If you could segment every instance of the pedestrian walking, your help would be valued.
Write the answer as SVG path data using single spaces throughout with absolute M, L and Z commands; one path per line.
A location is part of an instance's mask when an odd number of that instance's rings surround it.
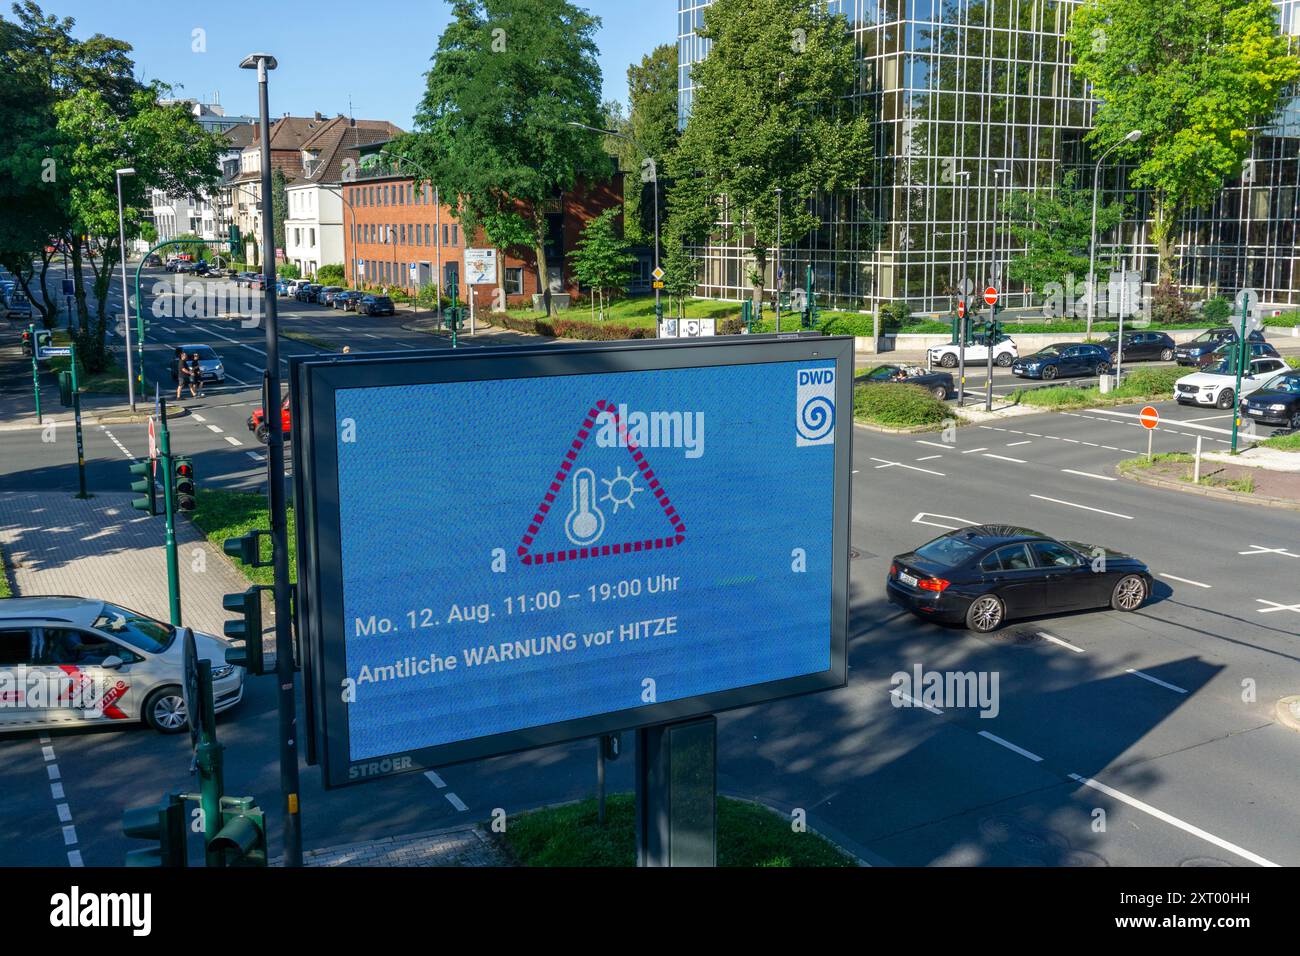
M 180 400 L 182 396 L 182 391 L 188 379 L 186 367 L 186 358 L 182 349 L 178 346 L 174 352 L 174 366 L 176 373 L 177 387 L 175 396 L 176 400 Z
M 186 367 L 188 371 L 188 381 L 191 397 L 203 397 L 203 382 L 198 353 L 194 351 L 186 362 Z

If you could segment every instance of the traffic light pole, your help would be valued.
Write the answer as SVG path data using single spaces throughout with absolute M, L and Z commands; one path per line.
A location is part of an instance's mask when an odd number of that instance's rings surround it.
M 36 414 L 39 425 L 43 423 L 40 401 L 39 382 L 38 349 L 34 324 L 29 324 L 28 330 L 32 353 L 32 375 Z
M 76 345 L 74 341 L 70 346 L 69 356 L 70 360 L 72 400 L 73 407 L 78 467 L 79 493 L 75 496 L 80 499 L 85 499 L 89 497 L 86 490 L 84 447 L 77 367 Z
M 195 753 L 195 762 L 200 778 L 200 792 L 197 796 L 202 810 L 205 852 L 205 866 L 222 868 L 225 864 L 224 854 L 213 846 L 213 841 L 221 829 L 223 820 L 221 810 L 224 789 L 223 772 L 223 746 L 218 742 L 216 733 L 211 668 L 210 660 L 198 660 L 197 664 L 199 693 L 203 698 L 198 744 Z M 185 795 L 192 800 L 195 795 Z
M 285 488 L 283 431 L 277 420 L 268 430 L 267 467 L 272 546 L 280 750 L 280 779 L 285 819 L 283 834 L 286 866 L 302 867 L 301 822 L 299 811 L 299 776 L 295 700 L 294 656 L 291 623 Z M 269 422 L 272 408 L 280 409 L 281 389 L 277 305 L 275 290 L 275 250 L 271 165 L 265 151 L 261 167 L 261 194 L 264 199 L 262 219 L 262 237 L 266 333 L 265 410 Z M 268 58 L 259 55 L 256 59 L 258 81 L 260 142 L 269 145 Z
M 1238 356 L 1233 397 L 1234 408 L 1231 441 L 1231 453 L 1236 454 L 1238 450 L 1238 437 L 1241 418 L 1241 383 L 1243 372 L 1249 353 L 1249 345 L 1247 339 L 1247 323 L 1250 304 L 1248 296 L 1242 295 L 1242 311 L 1238 347 Z
M 179 588 L 179 574 L 177 544 L 175 530 L 176 503 L 175 498 L 173 459 L 171 451 L 169 429 L 167 424 L 165 395 L 159 399 L 160 423 L 159 450 L 163 468 L 164 507 L 166 532 L 165 537 L 170 620 L 174 627 L 181 627 L 181 600 Z

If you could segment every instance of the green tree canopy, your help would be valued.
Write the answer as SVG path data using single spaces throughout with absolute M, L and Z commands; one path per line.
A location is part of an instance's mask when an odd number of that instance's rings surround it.
M 1133 129 L 1143 131 L 1138 143 L 1121 145 L 1116 152 L 1135 161 L 1132 184 L 1152 190 L 1152 237 L 1158 249 L 1161 283 L 1172 283 L 1175 270 L 1174 240 L 1179 219 L 1187 210 L 1210 202 L 1227 178 L 1238 173 L 1249 148 L 1250 128 L 1267 120 L 1277 111 L 1284 88 L 1300 79 L 1300 59 L 1288 51 L 1288 40 L 1279 32 L 1276 7 L 1268 0 L 1087 0 L 1073 15 L 1068 37 L 1079 71 L 1099 103 L 1089 140 L 1099 153 L 1119 142 Z
M 569 254 L 573 274 L 582 284 L 591 288 L 599 305 L 601 318 L 605 317 L 608 291 L 625 289 L 631 278 L 636 259 L 629 252 L 629 244 L 619 231 L 620 208 L 609 208 L 588 222 L 575 247 Z
M 703 36 L 712 42 L 708 56 L 691 68 L 695 87 L 689 120 L 670 166 L 675 195 L 668 202 L 672 217 L 682 216 L 681 235 L 697 240 L 717 219 L 716 196 L 726 197 L 732 234 L 744 236 L 756 260 L 754 299 L 761 298 L 768 251 L 776 241 L 778 200 L 776 190 L 782 189 L 782 243 L 795 243 L 821 223 L 808 202 L 818 191 L 841 189 L 861 181 L 867 173 L 871 153 L 868 117 L 858 112 L 852 95 L 857 89 L 858 63 L 849 21 L 805 0 L 717 0 L 704 10 Z
M 451 22 L 440 37 L 424 95 L 416 114 L 416 132 L 395 148 L 424 167 L 446 198 L 455 197 L 466 228 L 481 226 L 493 244 L 503 249 L 524 245 L 534 250 L 547 310 L 551 311 L 546 243 L 548 231 L 547 212 L 557 197 L 581 181 L 607 178 L 613 167 L 597 136 L 568 124 L 575 122 L 596 126 L 602 122 L 600 95 L 601 77 L 594 35 L 600 21 L 566 0 L 453 0 Z

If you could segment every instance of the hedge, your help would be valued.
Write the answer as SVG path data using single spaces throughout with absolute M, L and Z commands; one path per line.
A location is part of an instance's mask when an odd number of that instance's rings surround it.
M 488 315 L 488 321 L 495 325 L 523 333 L 543 336 L 601 341 L 654 338 L 655 330 L 651 327 L 636 327 L 614 323 L 598 323 L 586 320 L 564 318 L 540 319 L 513 316 L 507 313 L 493 312 Z
M 912 385 L 892 383 L 857 385 L 854 395 L 854 414 L 858 418 L 888 427 L 909 427 L 927 425 L 939 425 L 955 417 L 952 411 L 944 402 L 937 399 L 926 389 Z

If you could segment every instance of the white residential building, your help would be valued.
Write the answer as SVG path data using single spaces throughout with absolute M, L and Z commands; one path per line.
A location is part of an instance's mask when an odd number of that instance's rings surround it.
M 342 200 L 339 192 L 307 179 L 287 188 L 288 214 L 285 223 L 285 259 L 297 267 L 303 277 L 310 277 L 323 265 L 344 263 Z

